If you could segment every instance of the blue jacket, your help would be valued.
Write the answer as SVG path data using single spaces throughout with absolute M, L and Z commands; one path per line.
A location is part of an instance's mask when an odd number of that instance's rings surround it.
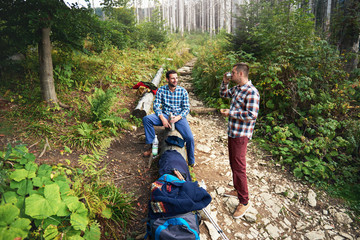
M 152 220 L 153 218 L 166 217 L 170 217 L 175 215 L 203 209 L 212 201 L 211 197 L 204 188 L 199 187 L 197 182 L 192 182 L 180 180 L 176 177 L 169 174 L 165 174 L 152 184 L 150 201 L 149 204 L 149 216 Z

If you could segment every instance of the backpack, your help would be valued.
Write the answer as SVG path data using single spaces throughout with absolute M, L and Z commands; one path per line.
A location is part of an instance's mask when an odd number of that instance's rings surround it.
M 147 233 L 145 237 L 146 240 L 149 235 L 151 240 L 200 240 L 199 232 L 200 214 L 196 211 L 195 213 L 191 212 L 177 215 L 172 217 L 168 217 L 153 219 L 147 222 Z

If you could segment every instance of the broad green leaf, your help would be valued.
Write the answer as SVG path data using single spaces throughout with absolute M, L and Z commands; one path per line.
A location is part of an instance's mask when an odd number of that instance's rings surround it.
M 33 186 L 38 187 L 43 187 L 43 184 L 44 186 L 42 179 L 40 177 L 36 177 L 32 179 L 33 183 Z
M 50 225 L 45 229 L 43 237 L 47 240 L 55 239 L 59 233 L 57 227 L 53 225 Z
M 71 212 L 75 212 L 80 206 L 80 204 L 79 199 L 75 196 L 65 196 L 67 197 L 63 197 L 63 200 Z
M 16 169 L 15 171 L 10 174 L 10 179 L 12 179 L 18 182 L 21 182 L 19 181 L 23 180 L 29 176 L 29 171 L 28 171 L 24 169 Z
M 20 211 L 18 208 L 11 204 L 0 205 L 0 240 L 4 240 L 13 239 L 17 237 L 26 238 L 28 234 L 29 229 L 31 228 L 30 224 L 30 220 L 23 218 L 18 218 Z
M 77 230 L 85 231 L 86 227 L 88 223 L 87 213 L 72 213 L 70 217 L 70 222 L 74 229 Z
M 80 230 L 85 231 L 88 221 L 87 215 L 88 211 L 83 203 L 80 203 L 80 204 L 76 210 L 70 217 L 70 222 L 75 230 Z
M 32 217 L 36 219 L 43 219 L 49 217 L 47 216 L 55 215 L 57 212 L 61 203 L 59 188 L 60 187 L 56 184 L 52 184 L 50 185 L 46 185 L 44 191 L 44 195 L 45 197 L 42 196 L 37 194 L 33 194 L 28 197 L 25 201 L 26 206 L 25 213 Z
M 23 180 L 19 183 L 19 184 L 17 192 L 19 195 L 24 196 L 31 193 L 32 191 L 33 193 L 33 184 L 31 180 L 27 179 Z
M 20 210 L 15 206 L 9 203 L 8 204 L 2 205 L 0 205 L 0 226 L 5 226 L 10 224 L 19 216 L 20 212 Z
M 62 217 L 70 215 L 70 211 L 68 209 L 65 203 L 65 202 L 62 201 L 59 206 L 58 213 L 57 211 L 57 216 Z
M 18 200 L 19 195 L 15 192 L 11 191 L 6 191 L 8 192 L 5 192 L 3 196 L 1 204 L 2 202 L 2 204 L 9 203 L 16 203 Z
M 28 178 L 32 178 L 36 176 L 36 172 L 38 168 L 38 165 L 34 162 L 29 162 L 25 165 L 25 169 L 29 171 L 29 176 L 33 176 Z
M 99 224 L 97 223 L 92 223 L 90 227 L 87 228 L 84 235 L 84 239 L 91 240 L 99 240 L 101 235 L 100 228 L 99 229 Z
M 69 183 L 63 181 L 59 181 L 55 180 L 55 183 L 59 186 L 61 195 L 67 195 L 69 193 L 70 189 Z
M 51 174 L 52 168 L 52 167 L 46 164 L 42 164 L 42 166 L 41 164 L 38 170 L 38 177 L 49 177 L 49 179 Z
M 52 215 L 55 215 L 56 213 L 50 204 L 43 196 L 36 194 L 31 194 L 25 201 L 25 207 L 26 205 L 25 212 L 26 214 L 36 219 L 44 219 Z

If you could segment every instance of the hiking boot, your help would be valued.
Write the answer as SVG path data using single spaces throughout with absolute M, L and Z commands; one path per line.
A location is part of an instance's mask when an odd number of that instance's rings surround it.
M 149 157 L 151 154 L 152 153 L 152 149 L 148 149 L 150 150 L 146 150 L 143 154 L 144 157 Z
M 238 195 L 236 190 L 231 190 L 233 191 L 225 192 L 224 195 L 226 197 L 234 197 L 238 198 Z
M 251 205 L 249 201 L 247 205 L 246 205 L 239 203 L 239 204 L 236 209 L 233 215 L 234 218 L 237 219 L 242 217 L 247 211 L 250 207 Z

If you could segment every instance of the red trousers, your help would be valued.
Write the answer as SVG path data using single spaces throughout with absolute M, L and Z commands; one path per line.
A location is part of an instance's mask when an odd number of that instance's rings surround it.
M 228 137 L 228 144 L 229 156 L 230 164 L 233 175 L 233 183 L 238 195 L 239 202 L 243 204 L 247 204 L 249 199 L 248 195 L 248 191 L 246 171 L 246 158 L 247 146 L 249 139 L 245 137 L 234 138 Z

